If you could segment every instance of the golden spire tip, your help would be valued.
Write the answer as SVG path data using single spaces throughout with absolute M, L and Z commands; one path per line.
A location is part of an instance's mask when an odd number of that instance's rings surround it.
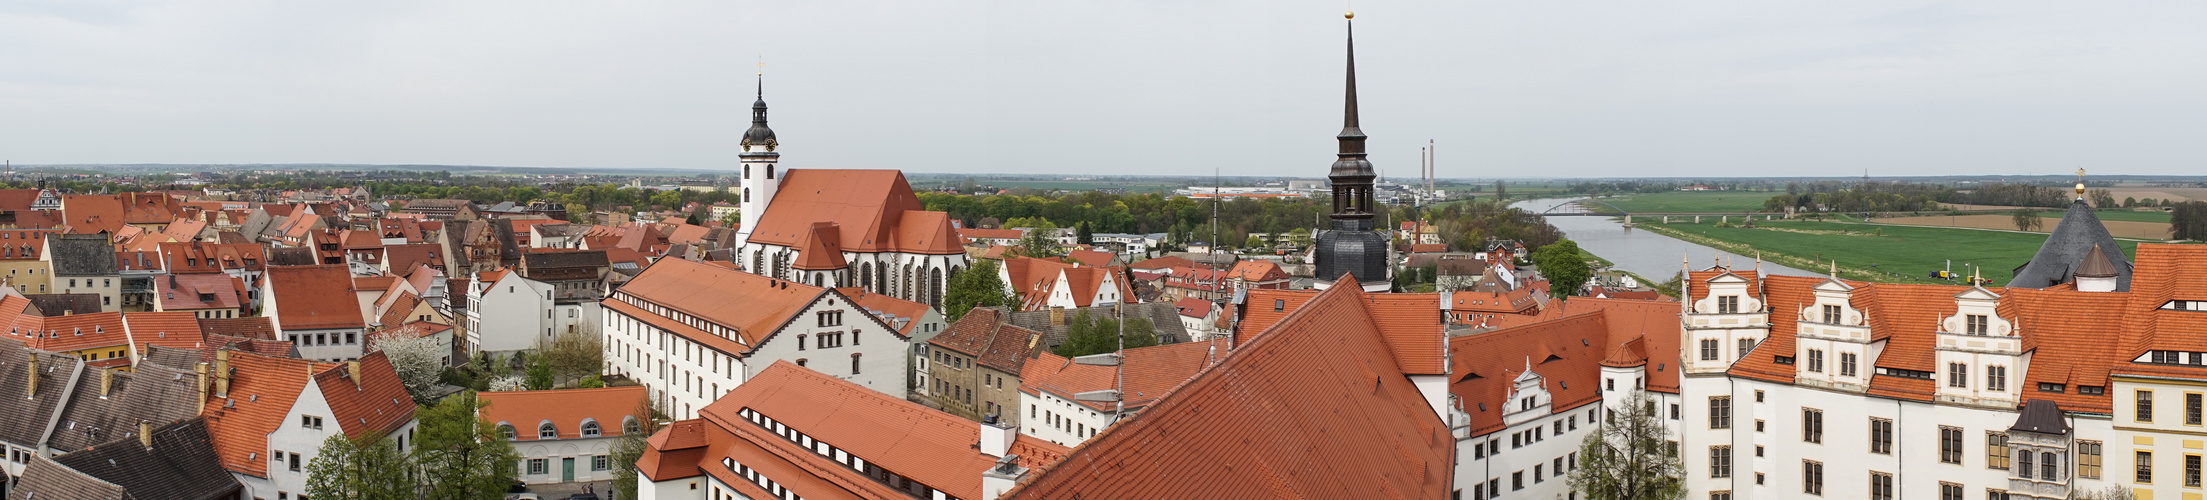
M 1349 20 L 1353 20 L 1354 16 L 1354 11 L 1345 11 L 1344 18 Z

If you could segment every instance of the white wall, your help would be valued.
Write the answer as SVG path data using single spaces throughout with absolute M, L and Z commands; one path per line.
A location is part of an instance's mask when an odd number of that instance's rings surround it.
M 553 302 L 547 294 L 554 290 L 551 285 L 522 278 L 516 273 L 509 272 L 496 283 L 473 285 L 470 290 L 467 314 L 467 331 L 472 352 L 508 352 L 535 348 L 538 338 L 548 338 L 554 331 Z
M 1022 391 L 1020 395 L 1019 433 L 1068 447 L 1077 446 L 1109 425 L 1111 416 L 1109 412 L 1098 411 L 1048 392 L 1040 392 L 1040 396 Z

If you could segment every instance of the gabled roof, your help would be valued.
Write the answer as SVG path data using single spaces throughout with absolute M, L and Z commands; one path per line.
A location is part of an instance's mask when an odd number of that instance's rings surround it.
M 2024 288 L 2043 288 L 2071 281 L 2080 267 L 2086 264 L 2086 256 L 2096 246 L 2111 260 L 2115 268 L 2118 290 L 2129 290 L 2132 265 L 2120 247 L 2086 202 L 2080 198 L 2071 203 L 2064 216 L 2032 259 L 2017 268 L 2008 286 Z
M 727 353 L 741 355 L 764 343 L 799 313 L 830 291 L 826 289 L 752 274 L 684 259 L 663 259 L 621 287 L 614 299 L 601 303 L 608 309 L 632 316 Z M 728 337 L 712 334 L 641 308 L 640 303 L 654 304 L 735 329 L 737 333 Z
M 125 225 L 123 204 L 114 195 L 64 195 L 62 212 L 64 216 L 63 222 L 72 234 L 114 233 Z
M 213 449 L 204 419 L 192 419 L 159 427 L 151 434 L 152 447 L 144 446 L 137 436 L 119 437 L 111 441 L 49 459 L 41 458 L 20 479 L 12 498 L 58 498 L 83 499 L 102 498 L 140 500 L 209 500 L 235 497 L 244 488 L 230 473 L 222 468 Z M 133 425 L 122 430 L 134 435 L 138 429 Z
M 478 398 L 489 404 L 480 411 L 482 418 L 495 424 L 512 425 L 515 430 L 516 441 L 539 441 L 538 426 L 547 420 L 554 425 L 560 439 L 582 439 L 581 428 L 585 421 L 597 422 L 603 437 L 623 436 L 624 422 L 633 419 L 639 422 L 651 417 L 644 413 L 648 399 L 643 385 L 589 389 L 489 392 L 478 393 Z
M 996 458 L 974 449 L 979 440 L 979 424 L 779 360 L 699 412 L 710 425 L 711 449 L 728 454 L 708 453 L 711 457 L 736 455 L 739 462 L 767 467 L 788 467 L 775 480 L 818 482 L 809 491 L 849 491 L 857 498 L 902 498 L 902 494 L 848 467 L 781 437 L 743 416 L 748 409 L 784 426 L 864 460 L 869 464 L 959 498 L 981 498 L 981 472 L 993 466 Z M 702 468 L 729 484 L 750 485 L 748 481 L 734 480 L 734 474 L 715 464 Z
M 1194 262 L 1184 258 L 1172 256 L 1165 256 L 1132 263 L 1128 267 L 1132 269 L 1158 269 L 1193 268 L 1198 265 Z
M 796 248 L 802 245 L 814 222 L 835 221 L 841 233 L 839 242 L 845 250 L 860 253 L 888 252 L 892 251 L 929 254 L 952 254 L 962 252 L 960 239 L 954 231 L 946 214 L 926 211 L 901 173 L 895 170 L 852 170 L 792 169 L 783 173 L 780 186 L 749 238 L 753 242 Z
M 356 379 L 347 365 L 336 365 L 315 375 L 314 379 L 332 410 L 334 422 L 342 426 L 347 437 L 357 440 L 378 438 L 403 426 L 412 420 L 417 407 L 386 355 L 377 350 L 358 359 L 359 374 Z
M 798 249 L 797 260 L 790 266 L 800 270 L 835 270 L 849 267 L 842 255 L 842 249 L 840 241 L 841 231 L 835 222 L 815 222 L 804 238 L 802 245 Z
M 933 310 L 927 305 L 886 295 L 871 292 L 859 287 L 836 288 L 836 291 L 844 295 L 851 303 L 888 322 L 898 331 L 907 336 L 911 335 L 918 320 Z
M 154 296 L 164 311 L 196 310 L 201 309 L 239 309 L 245 299 L 243 291 L 237 288 L 237 278 L 222 274 L 173 274 L 155 278 Z
M 203 334 L 226 336 L 273 341 L 278 339 L 276 330 L 268 317 L 261 316 L 237 318 L 219 318 L 215 319 L 201 318 L 196 320 Z
M 1441 309 L 1442 294 L 1357 294 L 1374 313 L 1378 330 L 1393 351 L 1397 353 L 1398 371 L 1411 374 L 1445 374 L 1443 358 L 1446 349 L 1445 318 Z M 1233 334 L 1235 343 L 1239 345 L 1272 330 L 1278 322 L 1298 312 L 1308 302 L 1323 293 L 1313 290 L 1247 290 L 1244 315 Z
M 1192 495 L 1231 498 L 1444 498 L 1449 491 L 1455 445 L 1446 424 L 1403 373 L 1378 325 L 1380 317 L 1357 287 L 1336 287 L 1316 296 L 1290 317 L 1240 347 L 1157 402 L 1137 418 L 1121 420 L 1073 450 L 1064 459 L 1006 494 L 1011 499 L 1099 498 L 1184 498 Z M 1189 474 L 1190 467 L 1205 468 L 1209 473 Z
M 1041 348 L 1042 333 L 1009 324 L 1002 320 L 1000 311 L 994 308 L 975 308 L 943 332 L 929 340 L 929 344 L 937 348 L 948 349 L 974 358 L 977 363 L 1006 373 L 1019 374 Z
M 1226 354 L 1224 342 L 1184 342 L 1122 350 L 1123 385 L 1118 377 L 1122 371 L 1108 366 L 1082 365 L 1072 363 L 1070 359 L 1045 351 L 1038 353 L 1032 361 L 1027 362 L 1020 373 L 1020 390 L 1030 394 L 1046 392 L 1102 412 L 1112 412 L 1113 405 L 1100 402 L 1075 400 L 1074 395 L 1083 392 L 1121 388 L 1127 410 L 1139 410 L 1164 397 L 1211 363 Z
M 267 478 L 268 456 L 267 435 L 289 421 L 289 412 L 313 374 L 333 366 L 300 360 L 231 352 L 228 363 L 235 370 L 226 397 L 214 397 L 212 388 L 204 412 L 215 447 L 224 467 L 235 472 Z
M 1268 260 L 1247 260 L 1236 263 L 1228 273 L 1228 277 L 1247 281 L 1258 282 L 1277 281 L 1291 278 L 1276 262 Z
M 363 315 L 354 293 L 352 276 L 344 265 L 315 265 L 311 266 L 278 266 L 267 269 L 265 276 L 268 284 L 266 292 L 274 299 L 269 305 L 280 327 L 285 330 L 300 330 L 334 328 L 357 328 L 365 326 Z
M 54 276 L 106 276 L 119 274 L 116 257 L 107 236 L 98 234 L 68 234 L 47 238 L 48 248 L 46 258 L 52 262 Z
M 103 379 L 100 371 L 88 369 L 76 382 L 76 386 L 56 421 L 57 429 L 48 445 L 56 449 L 75 450 L 134 435 L 141 420 L 159 425 L 196 417 L 196 377 L 187 370 L 157 365 L 143 365 L 135 368 L 135 372 L 116 370 L 108 376 L 106 392 L 102 392 Z

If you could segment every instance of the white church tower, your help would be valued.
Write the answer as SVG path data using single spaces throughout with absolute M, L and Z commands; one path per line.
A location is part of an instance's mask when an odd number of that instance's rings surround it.
M 777 170 L 778 154 L 777 150 L 778 144 L 774 133 L 767 125 L 767 106 L 763 99 L 763 74 L 760 78 L 758 99 L 754 102 L 752 126 L 745 134 L 740 143 L 742 150 L 739 156 L 742 166 L 740 213 L 740 225 L 737 236 L 739 247 L 748 243 L 750 236 L 757 226 L 767 207 L 774 197 L 779 183 Z

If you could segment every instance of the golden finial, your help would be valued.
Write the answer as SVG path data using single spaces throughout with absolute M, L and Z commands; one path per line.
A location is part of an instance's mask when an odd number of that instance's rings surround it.
M 1354 16 L 1354 11 L 1345 11 L 1344 18 L 1349 20 L 1353 20 Z
M 2086 190 L 2086 186 L 2084 182 L 2084 178 L 2086 174 L 2086 169 L 2080 168 L 2075 172 L 2078 177 L 2078 181 L 2075 186 L 2075 191 L 2081 198 Z

